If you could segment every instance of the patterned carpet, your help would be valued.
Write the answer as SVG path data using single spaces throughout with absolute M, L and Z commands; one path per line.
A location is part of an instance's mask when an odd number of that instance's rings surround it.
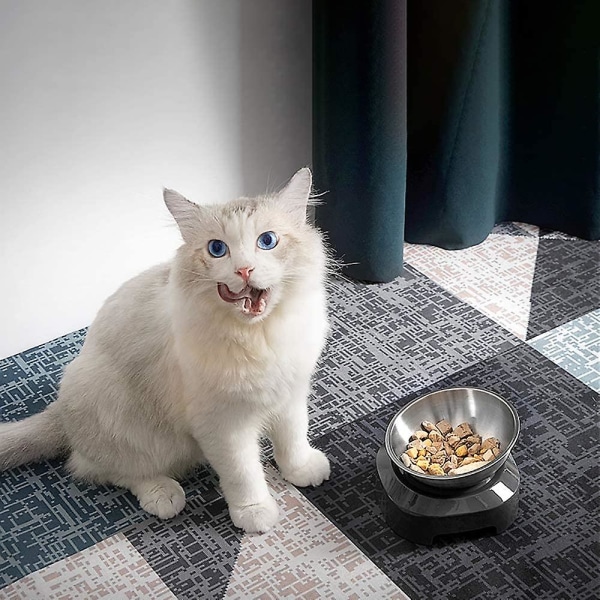
M 61 461 L 51 461 L 0 473 L 0 599 L 186 598 L 339 599 L 385 598 L 562 599 L 600 598 L 599 429 L 600 355 L 600 245 L 521 224 L 499 225 L 481 246 L 450 252 L 426 246 L 406 246 L 404 275 L 390 284 L 370 285 L 334 282 L 331 294 L 332 336 L 316 377 L 311 402 L 313 442 L 331 456 L 332 479 L 319 488 L 300 490 L 283 481 L 267 459 L 265 471 L 284 514 L 276 529 L 264 535 L 245 535 L 232 526 L 213 471 L 204 467 L 183 483 L 189 499 L 185 511 L 167 523 L 143 513 L 129 492 L 109 487 L 81 485 L 66 477 Z M 513 455 L 521 474 L 519 511 L 513 524 L 498 536 L 471 534 L 438 539 L 432 547 L 415 545 L 395 535 L 384 522 L 380 509 L 381 489 L 374 462 L 388 422 L 399 407 L 428 391 L 455 385 L 469 385 L 491 389 L 514 403 L 523 427 Z M 86 333 L 78 331 L 0 362 L 0 419 L 14 420 L 39 411 L 54 398 L 61 370 L 77 353 Z

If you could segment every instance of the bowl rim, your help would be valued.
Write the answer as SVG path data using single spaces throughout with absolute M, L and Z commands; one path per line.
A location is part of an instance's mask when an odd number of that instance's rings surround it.
M 493 474 L 506 460 L 519 437 L 521 428 L 520 419 L 518 413 L 513 405 L 497 393 L 480 387 L 464 386 L 456 386 L 448 388 L 443 388 L 422 395 L 411 401 L 395 413 L 388 425 L 385 435 L 385 447 L 388 455 L 394 464 L 404 472 L 410 476 L 420 480 L 425 484 L 433 484 L 444 481 L 450 487 L 452 482 L 457 482 L 458 485 L 466 479 L 472 478 L 481 479 L 481 475 L 486 473 Z M 397 419 L 413 405 L 430 396 L 453 391 L 469 391 L 482 392 L 494 397 L 507 407 L 512 417 L 514 426 L 514 432 L 510 441 L 495 460 L 491 461 L 483 467 L 467 473 L 452 476 L 444 475 L 433 475 L 417 472 L 407 468 L 392 447 L 391 440 L 392 432 Z

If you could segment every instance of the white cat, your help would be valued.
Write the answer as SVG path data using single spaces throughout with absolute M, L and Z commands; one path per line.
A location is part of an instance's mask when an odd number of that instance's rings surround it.
M 124 284 L 102 307 L 87 334 L 82 351 L 65 370 L 57 400 L 43 412 L 19 422 L 0 424 L 0 469 L 4 469 L 68 452 L 68 468 L 76 477 L 95 482 L 112 484 L 130 489 L 147 512 L 166 519 L 178 514 L 185 505 L 185 493 L 176 479 L 205 459 L 215 469 L 234 524 L 249 532 L 266 532 L 278 521 L 278 508 L 268 489 L 260 460 L 259 439 L 265 433 L 273 442 L 275 459 L 284 478 L 298 486 L 319 485 L 331 475 L 327 457 L 308 443 L 307 399 L 312 374 L 328 332 L 325 290 L 327 255 L 320 232 L 305 221 L 311 187 L 311 172 L 304 167 L 278 194 L 251 199 L 244 198 L 219 206 L 197 206 L 172 190 L 165 190 L 164 199 L 181 232 L 184 242 L 171 263 L 156 266 Z

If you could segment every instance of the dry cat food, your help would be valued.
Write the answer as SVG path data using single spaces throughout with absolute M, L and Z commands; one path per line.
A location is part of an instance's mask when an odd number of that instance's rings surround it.
M 414 432 L 405 451 L 401 456 L 404 465 L 416 472 L 432 475 L 459 475 L 473 471 L 487 464 L 500 454 L 500 441 L 494 437 L 484 439 L 473 431 L 469 423 L 462 423 L 453 428 L 449 422 L 444 419 L 434 424 L 425 420 L 421 424 L 421 429 Z

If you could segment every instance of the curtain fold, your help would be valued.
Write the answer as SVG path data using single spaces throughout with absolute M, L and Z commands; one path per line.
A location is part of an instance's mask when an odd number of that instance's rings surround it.
M 389 281 L 401 273 L 403 240 L 455 249 L 483 242 L 495 223 L 507 220 L 523 221 L 589 239 L 600 239 L 599 145 L 599 57 L 600 3 L 590 0 L 576 2 L 528 0 L 402 0 L 376 2 L 357 0 L 339 3 L 328 0 L 313 1 L 314 36 L 313 125 L 315 183 L 318 190 L 326 192 L 324 205 L 317 207 L 316 221 L 327 233 L 349 276 L 366 281 Z
M 402 233 L 404 226 L 404 201 L 406 182 L 406 6 L 405 0 L 380 0 L 376 2 L 313 2 L 313 9 L 313 141 L 313 158 L 316 190 L 326 193 L 323 204 L 316 209 L 317 224 L 328 233 L 330 241 L 351 276 L 371 281 L 392 279 L 398 275 L 398 265 L 402 263 Z

